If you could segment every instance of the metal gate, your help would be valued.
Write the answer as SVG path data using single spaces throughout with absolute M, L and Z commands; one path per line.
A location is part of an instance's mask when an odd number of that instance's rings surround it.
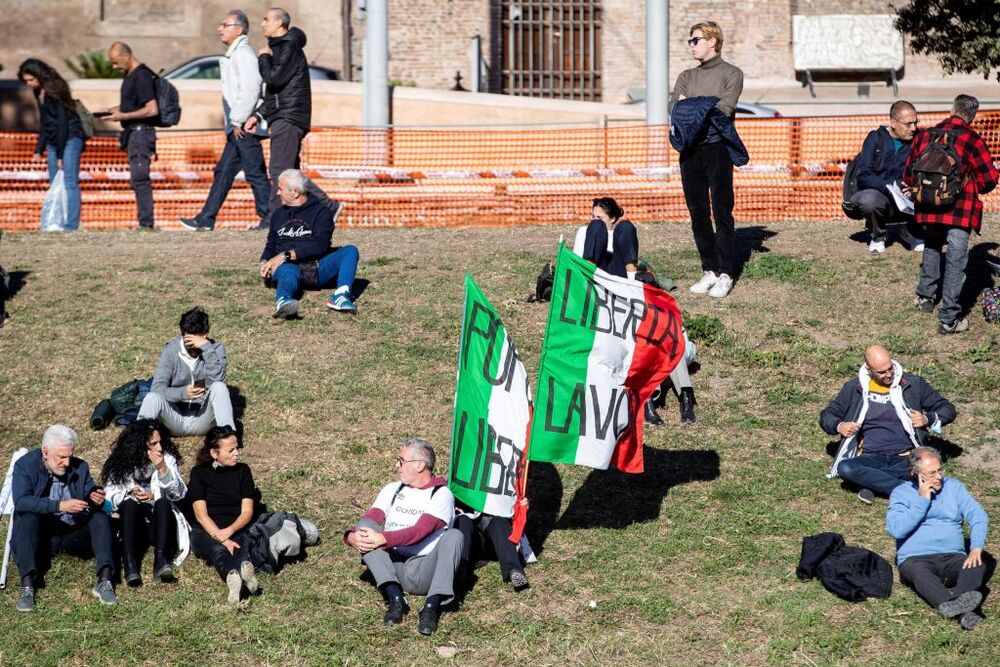
M 602 97 L 602 61 L 601 57 L 602 9 L 600 0 L 493 0 L 492 61 L 502 63 L 502 67 L 492 70 L 501 76 L 493 78 L 491 89 L 511 95 L 593 101 L 600 101 Z

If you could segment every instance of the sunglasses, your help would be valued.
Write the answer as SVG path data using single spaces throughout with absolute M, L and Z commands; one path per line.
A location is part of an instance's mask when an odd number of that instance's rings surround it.
M 702 37 L 693 37 L 687 40 L 687 44 L 692 47 L 697 45 L 701 41 L 707 41 L 708 38 Z

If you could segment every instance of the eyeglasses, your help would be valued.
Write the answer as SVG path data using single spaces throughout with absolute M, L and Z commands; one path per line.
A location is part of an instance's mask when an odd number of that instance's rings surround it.
M 687 40 L 687 44 L 692 47 L 697 45 L 700 41 L 704 41 L 709 39 L 704 37 L 693 37 Z
M 401 457 L 397 457 L 395 462 L 397 466 L 401 466 L 406 463 L 422 461 L 419 459 L 404 459 Z
M 917 127 L 919 121 L 915 120 L 906 122 L 894 117 L 889 117 L 894 121 L 908 127 Z
M 220 23 L 218 27 L 220 28 L 237 27 L 241 24 L 231 23 Z

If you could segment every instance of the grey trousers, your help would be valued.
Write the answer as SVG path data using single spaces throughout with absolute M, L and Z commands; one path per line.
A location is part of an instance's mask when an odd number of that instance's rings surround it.
M 174 436 L 205 435 L 214 425 L 235 427 L 234 415 L 228 387 L 224 382 L 214 382 L 208 388 L 208 398 L 197 411 L 185 410 L 178 406 L 186 406 L 184 402 L 172 403 L 156 392 L 149 392 L 143 400 L 139 413 L 140 419 L 159 419 L 170 432 Z
M 398 583 L 406 593 L 418 595 L 441 595 L 443 604 L 448 604 L 454 597 L 454 576 L 461 559 L 464 535 L 458 530 L 453 528 L 445 531 L 431 552 L 424 556 L 415 556 L 402 560 L 383 549 L 377 549 L 362 556 L 362 560 L 373 576 L 378 587 L 390 582 Z M 371 520 L 364 520 L 358 523 L 358 528 L 367 527 L 382 532 L 382 527 Z
M 887 193 L 874 189 L 867 189 L 859 191 L 852 196 L 851 202 L 860 209 L 864 216 L 874 242 L 885 241 L 889 223 L 900 223 L 898 230 L 899 238 L 911 248 L 922 242 L 922 231 L 915 221 L 913 217 L 900 213 Z
M 936 301 L 939 290 L 941 302 L 938 315 L 941 322 L 950 325 L 962 315 L 959 299 L 966 278 L 965 271 L 968 259 L 968 247 L 970 230 L 946 225 L 927 225 L 925 247 L 922 260 L 916 295 Z M 948 252 L 942 257 L 942 250 L 946 244 Z
M 269 173 L 271 184 L 268 219 L 282 204 L 281 200 L 277 193 L 279 177 L 282 172 L 289 169 L 298 169 L 300 165 L 300 152 L 303 139 L 307 131 L 282 119 L 270 123 L 270 156 Z

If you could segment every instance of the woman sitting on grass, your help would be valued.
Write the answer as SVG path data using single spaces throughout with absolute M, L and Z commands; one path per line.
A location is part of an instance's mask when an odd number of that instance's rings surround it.
M 101 472 L 106 486 L 106 499 L 120 516 L 122 527 L 124 578 L 129 587 L 141 586 L 141 561 L 147 546 L 151 544 L 154 550 L 153 583 L 174 582 L 173 566 L 182 563 L 189 550 L 188 523 L 173 504 L 185 496 L 187 488 L 179 472 L 181 456 L 163 425 L 157 420 L 138 420 L 126 426 L 120 433 Z M 173 565 L 169 559 L 176 555 Z
M 205 437 L 204 444 L 196 456 L 197 464 L 191 471 L 188 494 L 195 522 L 191 530 L 191 546 L 195 554 L 216 568 L 228 587 L 228 603 L 237 604 L 240 600 L 243 587 L 251 594 L 255 594 L 259 587 L 254 566 L 246 547 L 248 542 L 245 530 L 254 520 L 257 494 L 250 468 L 239 460 L 242 446 L 234 429 L 228 426 L 219 426 L 211 429 Z

